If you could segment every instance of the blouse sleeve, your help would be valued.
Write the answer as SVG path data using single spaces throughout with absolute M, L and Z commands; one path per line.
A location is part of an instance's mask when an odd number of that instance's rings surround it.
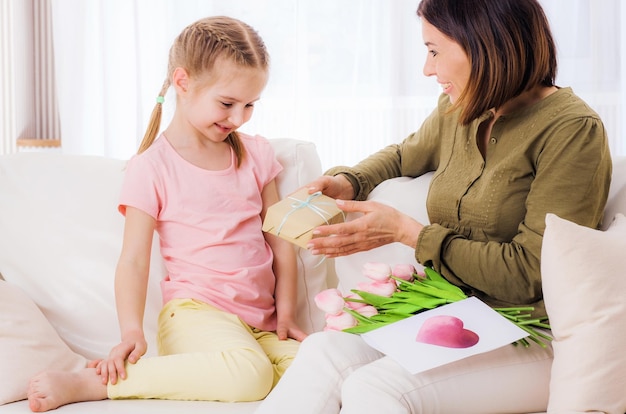
M 449 100 L 443 94 L 437 107 L 427 118 L 418 131 L 410 135 L 398 144 L 392 144 L 371 155 L 353 167 L 340 166 L 329 169 L 325 174 L 330 175 L 344 174 L 348 178 L 355 190 L 355 200 L 366 200 L 370 192 L 379 184 L 388 179 L 403 176 L 416 177 L 428 172 L 436 170 L 439 160 L 440 147 L 439 130 L 441 126 L 441 111 L 446 111 L 449 105 Z
M 526 214 L 511 242 L 506 243 L 473 241 L 449 229 L 437 224 L 426 226 L 419 236 L 416 252 L 418 262 L 431 265 L 453 283 L 464 287 L 491 304 L 530 304 L 542 301 L 540 262 L 541 250 L 546 214 L 553 213 L 563 218 L 595 229 L 601 221 L 608 194 L 612 165 L 604 126 L 598 117 L 590 116 L 563 122 L 544 143 L 535 159 L 535 175 L 526 200 Z

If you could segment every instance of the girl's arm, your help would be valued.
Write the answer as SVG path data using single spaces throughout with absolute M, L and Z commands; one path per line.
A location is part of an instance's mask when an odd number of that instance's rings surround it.
M 274 256 L 273 269 L 276 280 L 276 286 L 274 295 L 277 314 L 277 334 L 280 339 L 286 339 L 290 337 L 297 340 L 303 340 L 307 335 L 297 326 L 296 321 L 297 291 L 297 267 L 294 246 L 288 242 L 272 234 L 265 233 L 265 238 L 272 250 Z M 279 197 L 275 181 L 273 180 L 264 187 L 262 194 L 263 204 L 262 219 L 264 219 L 268 207 L 279 201 Z
M 126 379 L 125 361 L 135 364 L 147 349 L 143 328 L 143 321 L 149 272 L 151 247 L 156 220 L 145 212 L 132 207 L 127 207 L 122 248 L 115 275 L 115 288 L 116 304 L 121 336 L 121 342 L 111 350 L 108 359 L 99 365 L 99 371 L 104 383 L 109 381 L 114 385 L 118 378 Z

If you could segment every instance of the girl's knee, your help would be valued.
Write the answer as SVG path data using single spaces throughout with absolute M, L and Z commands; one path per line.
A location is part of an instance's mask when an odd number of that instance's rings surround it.
M 233 363 L 238 367 L 232 371 L 236 373 L 233 383 L 237 384 L 236 389 L 239 391 L 233 391 L 238 395 L 232 395 L 231 399 L 235 401 L 257 401 L 266 397 L 274 385 L 275 381 L 275 371 L 273 365 L 266 355 L 260 355 L 258 352 L 252 351 L 245 355 L 239 355 L 233 359 Z

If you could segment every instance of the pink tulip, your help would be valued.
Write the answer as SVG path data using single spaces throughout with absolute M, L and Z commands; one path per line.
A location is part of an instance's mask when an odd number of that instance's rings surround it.
M 346 312 L 342 312 L 336 315 L 326 315 L 326 323 L 325 330 L 332 330 L 341 331 L 345 329 L 353 327 L 357 325 L 357 320 L 350 314 Z
M 398 278 L 409 282 L 413 281 L 414 275 L 417 272 L 414 266 L 410 264 L 398 264 L 393 267 L 392 275 Z
M 347 300 L 345 302 L 346 307 L 350 308 L 348 309 L 356 310 L 365 306 L 367 306 L 367 304 L 363 302 L 355 302 Z M 354 293 L 345 296 L 346 299 L 352 299 L 363 300 L 360 296 Z
M 377 309 L 373 306 L 369 305 L 362 307 L 357 310 L 358 313 L 366 317 L 370 317 L 378 314 L 379 313 Z
M 375 294 L 380 296 L 389 297 L 397 290 L 397 286 L 395 281 L 390 279 L 386 282 L 377 282 L 375 281 L 370 283 L 362 282 L 357 285 L 357 289 L 370 293 Z
M 337 315 L 343 312 L 343 309 L 345 305 L 344 299 L 341 293 L 338 289 L 327 289 L 320 292 L 313 298 L 316 304 L 319 309 L 330 315 Z
M 375 281 L 380 282 L 385 282 L 389 280 L 391 274 L 391 270 L 390 266 L 384 263 L 374 262 L 367 262 L 363 267 L 363 274 L 367 277 Z

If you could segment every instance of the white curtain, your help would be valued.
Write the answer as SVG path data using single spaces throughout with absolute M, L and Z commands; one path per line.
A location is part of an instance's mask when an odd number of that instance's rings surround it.
M 421 30 L 415 12 L 419 0 L 230 0 L 52 0 L 55 60 L 64 152 L 127 158 L 135 152 L 143 133 L 165 74 L 168 50 L 175 36 L 188 24 L 206 15 L 225 14 L 242 19 L 257 29 L 266 42 L 272 59 L 271 78 L 252 119 L 241 130 L 269 137 L 294 137 L 315 142 L 321 155 L 324 168 L 339 164 L 352 164 L 388 143 L 397 142 L 416 129 L 434 106 L 439 92 L 435 81 L 422 75 L 422 67 L 427 48 L 422 45 Z M 542 0 L 558 40 L 560 66 L 558 85 L 571 86 L 604 118 L 610 133 L 613 153 L 626 153 L 620 119 L 625 115 L 620 57 L 626 53 L 625 30 L 620 26 L 621 0 Z M 164 127 L 172 113 L 173 96 L 166 97 Z

